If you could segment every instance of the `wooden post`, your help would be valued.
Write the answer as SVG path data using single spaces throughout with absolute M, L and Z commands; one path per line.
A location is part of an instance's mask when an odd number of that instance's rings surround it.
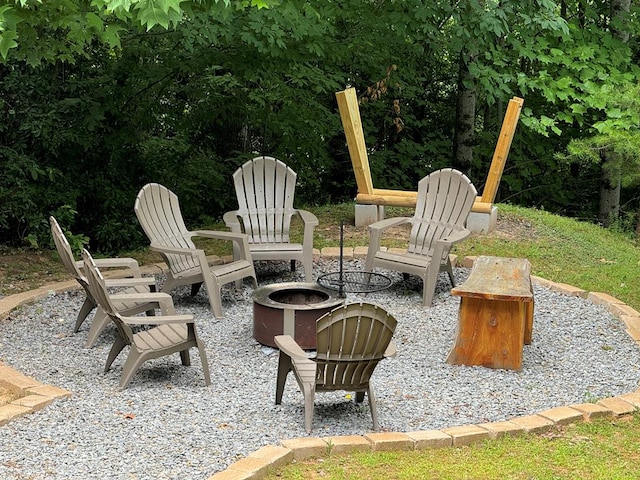
M 509 102 L 498 139 L 481 199 L 483 203 L 493 204 L 496 195 L 507 158 L 515 132 L 517 124 L 523 104 L 524 100 L 518 97 L 513 97 Z
M 368 194 L 369 195 L 373 194 L 373 187 L 368 158 L 356 93 L 355 88 L 350 88 L 343 91 L 337 92 L 336 96 L 350 155 L 351 160 L 357 183 L 358 193 Z
M 369 163 L 356 93 L 354 87 L 335 93 L 347 142 L 352 165 L 356 179 L 358 191 L 356 198 L 357 203 L 371 205 L 416 207 L 417 191 L 407 191 L 380 189 L 373 186 Z M 509 102 L 483 192 L 482 196 L 477 197 L 472 208 L 472 212 L 481 213 L 491 213 L 492 205 L 494 201 L 518 121 L 524 100 L 518 97 L 513 97 Z

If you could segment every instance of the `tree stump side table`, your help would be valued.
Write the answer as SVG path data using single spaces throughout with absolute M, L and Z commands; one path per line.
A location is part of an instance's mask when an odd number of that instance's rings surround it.
M 479 365 L 491 368 L 517 370 L 521 368 L 523 345 L 531 343 L 533 323 L 534 300 L 530 277 L 530 262 L 526 259 L 480 256 L 476 260 L 468 279 L 461 285 L 451 290 L 452 294 L 461 297 L 458 328 L 456 341 L 447 359 L 448 364 Z

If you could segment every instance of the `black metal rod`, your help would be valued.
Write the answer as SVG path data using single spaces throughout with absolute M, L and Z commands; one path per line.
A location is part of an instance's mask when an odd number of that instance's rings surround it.
M 340 247 L 339 270 L 339 296 L 342 297 L 344 296 L 344 291 L 343 270 L 343 259 L 344 237 L 343 233 L 344 227 L 344 221 L 345 220 L 341 219 L 340 224 Z

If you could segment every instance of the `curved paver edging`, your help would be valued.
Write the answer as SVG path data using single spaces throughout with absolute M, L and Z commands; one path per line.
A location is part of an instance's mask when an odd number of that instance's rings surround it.
M 619 416 L 633 413 L 640 408 L 640 390 L 601 400 L 596 403 L 583 403 L 549 409 L 536 414 L 517 417 L 504 421 L 453 427 L 436 430 L 400 433 L 396 432 L 370 433 L 363 435 L 323 437 L 304 437 L 282 440 L 279 445 L 267 445 L 232 464 L 226 469 L 210 476 L 208 480 L 259 480 L 272 471 L 285 465 L 293 460 L 327 456 L 333 453 L 346 453 L 360 451 L 416 450 L 468 445 L 482 440 L 523 433 L 541 433 L 553 427 L 605 416 Z M 69 397 L 72 393 L 57 387 L 44 385 L 22 374 L 0 362 L 0 385 L 23 396 L 0 408 L 0 427 L 15 417 L 40 410 L 55 399 Z M 640 313 L 609 294 L 598 292 L 589 292 L 567 284 L 552 282 L 541 277 L 531 276 L 533 283 L 545 286 L 559 293 L 585 298 L 593 303 L 605 306 L 609 312 L 625 324 L 627 333 L 640 344 Z M 79 287 L 75 280 L 48 285 L 31 291 L 0 299 L 0 320 L 4 320 L 12 310 L 23 304 L 39 300 L 54 292 L 60 292 Z M 344 259 L 366 256 L 367 247 L 345 248 L 343 255 Z M 340 256 L 339 247 L 328 247 L 314 253 L 314 257 L 335 258 Z M 452 255 L 452 263 L 462 267 L 471 268 L 476 257 L 466 257 L 460 262 Z M 164 267 L 164 263 L 143 268 L 144 273 L 159 273 Z

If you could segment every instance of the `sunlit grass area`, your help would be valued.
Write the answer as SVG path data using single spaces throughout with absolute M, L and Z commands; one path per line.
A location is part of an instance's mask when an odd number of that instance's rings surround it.
M 393 479 L 476 480 L 545 480 L 574 479 L 578 480 L 631 479 L 640 477 L 640 436 L 637 432 L 640 427 L 640 415 L 636 414 L 614 419 L 597 419 L 592 422 L 575 424 L 558 428 L 541 435 L 524 434 L 496 439 L 464 447 L 411 451 L 357 453 L 349 455 L 329 455 L 323 458 L 291 463 L 268 476 L 266 480 L 311 480 L 315 479 L 332 480 L 386 480 Z

